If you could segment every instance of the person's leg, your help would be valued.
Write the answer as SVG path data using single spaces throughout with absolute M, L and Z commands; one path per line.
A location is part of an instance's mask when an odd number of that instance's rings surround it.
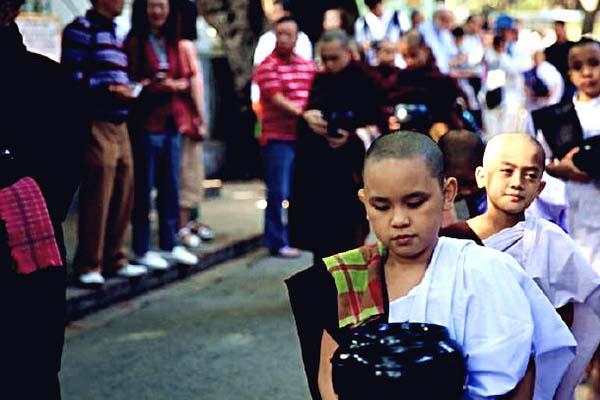
M 181 145 L 181 135 L 178 133 L 169 133 L 165 135 L 165 142 L 162 152 L 160 162 L 160 167 L 157 174 L 157 186 L 158 190 L 157 205 L 159 216 L 159 245 L 162 251 L 171 251 L 175 247 L 178 227 L 179 211 L 179 180 Z
M 126 231 L 132 214 L 133 203 L 134 199 L 134 172 L 130 141 L 126 125 L 125 123 L 115 126 L 115 136 L 118 136 L 118 141 L 120 149 L 120 157 L 117 165 L 114 188 L 107 225 L 104 264 L 112 271 L 116 271 L 122 268 L 128 264 L 127 253 L 124 244 Z
M 132 247 L 137 258 L 142 257 L 150 250 L 150 226 L 149 215 L 151 208 L 151 201 L 150 194 L 154 185 L 157 159 L 158 148 L 160 148 L 160 138 L 153 134 L 142 132 L 140 136 L 135 142 L 134 154 L 135 160 L 135 168 L 134 203 L 132 217 Z
M 201 243 L 200 239 L 192 230 L 192 226 L 197 220 L 197 213 L 203 192 L 203 171 L 202 142 L 195 141 L 184 135 L 182 138 L 182 143 L 179 194 L 179 204 L 180 208 L 178 225 L 179 231 L 178 236 L 180 241 L 186 246 L 195 247 Z
M 92 135 L 85 152 L 85 170 L 79 190 L 78 219 L 78 245 L 74 262 L 74 269 L 79 276 L 91 272 L 101 272 L 105 238 L 106 226 L 110 203 L 114 185 L 114 179 L 116 172 L 116 146 L 110 137 L 112 133 L 107 122 L 94 121 L 92 125 Z
M 291 182 L 293 174 L 295 155 L 295 142 L 284 142 L 281 147 L 282 159 L 281 192 L 282 197 L 284 202 L 289 202 L 291 191 Z M 289 246 L 288 227 L 287 208 L 282 208 L 282 238 L 285 246 Z
M 267 209 L 265 215 L 265 228 L 264 243 L 269 249 L 271 253 L 283 257 L 296 257 L 300 255 L 299 250 L 289 246 L 289 242 L 287 220 L 287 208 L 283 208 L 283 203 L 289 200 L 291 189 L 291 184 L 295 154 L 295 142 L 279 142 L 269 143 L 265 149 L 265 180 L 267 187 Z
M 266 144 L 263 148 L 264 177 L 267 193 L 267 206 L 265 212 L 263 245 L 273 253 L 287 245 L 282 218 L 282 203 L 285 199 L 283 191 L 284 169 L 285 162 L 284 147 L 282 143 L 273 141 Z

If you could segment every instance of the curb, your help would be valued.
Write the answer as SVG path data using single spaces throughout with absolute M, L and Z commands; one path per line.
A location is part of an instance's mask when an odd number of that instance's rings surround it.
M 110 306 L 136 297 L 153 290 L 174 282 L 185 279 L 192 275 L 209 269 L 219 264 L 250 252 L 261 246 L 262 234 L 257 234 L 243 239 L 231 242 L 218 249 L 211 252 L 201 254 L 199 263 L 191 267 L 176 265 L 165 271 L 153 271 L 136 280 L 116 277 L 107 280 L 103 288 L 98 290 L 84 289 L 76 287 L 69 287 L 66 302 L 66 323 L 78 320 L 85 316 Z

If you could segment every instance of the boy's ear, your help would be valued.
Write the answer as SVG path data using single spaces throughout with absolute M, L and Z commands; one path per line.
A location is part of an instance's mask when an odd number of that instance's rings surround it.
M 361 202 L 366 205 L 366 195 L 364 189 L 365 188 L 362 188 L 357 191 L 358 197 Z
M 540 183 L 537 193 L 537 196 L 539 196 L 545 187 L 546 186 L 546 182 L 542 180 Z
M 475 173 L 476 180 L 478 189 L 482 189 L 486 187 L 485 179 L 486 181 L 486 172 L 484 168 L 485 167 L 480 166 L 476 168 Z
M 456 178 L 452 177 L 449 177 L 444 180 L 443 195 L 444 201 L 443 206 L 443 210 L 448 211 L 454 209 L 454 200 L 456 196 L 458 189 L 458 184 Z

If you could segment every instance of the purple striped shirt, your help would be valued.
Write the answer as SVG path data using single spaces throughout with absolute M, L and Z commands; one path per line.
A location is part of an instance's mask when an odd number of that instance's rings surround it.
M 127 56 L 123 48 L 122 43 L 116 36 L 115 25 L 112 20 L 104 17 L 92 8 L 83 17 L 79 17 L 65 27 L 63 34 L 61 63 L 69 69 L 74 79 L 82 83 L 89 90 L 93 116 L 97 119 L 115 122 L 123 122 L 128 116 L 128 106 L 126 101 L 118 99 L 111 95 L 108 90 L 109 84 L 125 84 L 129 83 L 127 67 L 128 63 Z

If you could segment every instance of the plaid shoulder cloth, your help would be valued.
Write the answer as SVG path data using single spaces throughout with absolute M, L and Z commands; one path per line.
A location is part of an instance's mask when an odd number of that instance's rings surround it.
M 327 269 L 334 279 L 338 295 L 338 316 L 340 329 L 347 326 L 354 327 L 360 325 L 370 319 L 385 314 L 383 295 L 383 281 L 381 264 L 387 251 L 383 244 L 379 243 L 362 247 L 325 258 L 323 260 Z
M 38 185 L 31 177 L 25 177 L 11 185 L 0 190 L 0 220 L 4 221 L 8 237 L 8 244 L 18 274 L 29 274 L 38 270 L 63 265 L 61 257 L 55 238 L 54 232 L 45 201 Z

